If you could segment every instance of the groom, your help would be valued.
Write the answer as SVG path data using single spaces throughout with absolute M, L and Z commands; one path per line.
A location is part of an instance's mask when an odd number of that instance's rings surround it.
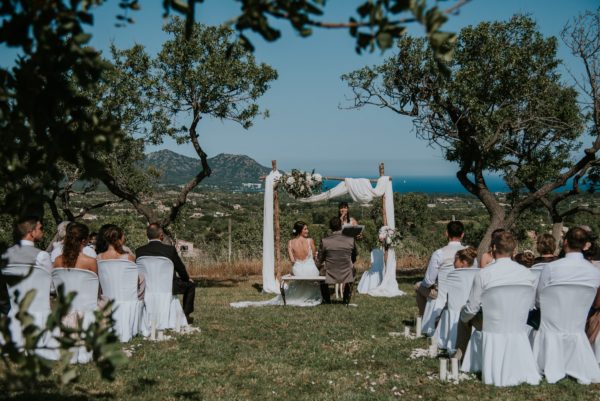
M 345 283 L 344 287 L 343 302 L 348 305 L 354 280 L 354 269 L 353 265 L 356 260 L 357 252 L 355 241 L 353 237 L 342 235 L 342 224 L 339 217 L 333 217 L 330 221 L 330 227 L 332 234 L 322 239 L 319 246 L 317 262 L 317 266 L 320 270 L 320 274 L 326 277 L 325 283 L 320 285 L 324 303 L 331 303 L 328 284 Z

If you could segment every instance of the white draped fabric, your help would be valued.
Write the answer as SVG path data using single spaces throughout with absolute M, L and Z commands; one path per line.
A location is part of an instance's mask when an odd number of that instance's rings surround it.
M 533 352 L 541 371 L 545 376 L 548 383 L 554 383 L 568 375 L 576 379 L 581 384 L 600 383 L 600 371 L 593 350 L 585 333 L 586 318 L 590 307 L 596 295 L 596 288 L 591 286 L 558 284 L 547 286 L 542 290 L 540 298 L 541 320 L 540 327 L 534 342 Z
M 276 182 L 282 175 L 277 171 L 272 171 L 265 179 L 264 204 L 263 213 L 263 263 L 262 267 L 263 285 L 263 292 L 278 294 L 280 291 L 279 281 L 275 279 L 274 234 L 273 196 L 274 186 Z
M 378 180 L 374 189 L 368 179 L 359 179 L 347 178 L 329 191 L 307 198 L 298 200 L 304 202 L 317 202 L 331 199 L 348 194 L 351 196 L 354 201 L 361 203 L 370 203 L 374 198 L 385 196 L 385 213 L 389 228 L 395 228 L 395 221 L 392 183 L 389 176 L 382 176 Z M 368 294 L 372 296 L 383 297 L 392 297 L 404 295 L 404 292 L 399 289 L 396 279 L 396 257 L 394 249 L 389 249 L 387 255 L 387 259 L 382 281 L 379 286 L 369 290 Z M 265 193 L 265 200 L 268 198 Z
M 384 262 L 385 256 L 384 250 L 380 248 L 376 248 L 371 251 L 371 265 L 368 271 L 364 272 L 358 285 L 357 289 L 358 293 L 363 294 L 367 294 L 371 290 L 379 286 L 383 280 L 383 276 L 385 269 Z

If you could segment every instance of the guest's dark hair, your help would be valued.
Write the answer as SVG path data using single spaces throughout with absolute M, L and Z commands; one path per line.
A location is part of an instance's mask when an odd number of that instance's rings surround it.
M 477 250 L 473 247 L 468 247 L 460 250 L 456 252 L 455 258 L 468 263 L 466 264 L 469 266 L 473 266 L 474 263 L 477 257 Z
M 492 240 L 492 246 L 495 247 L 495 253 L 499 253 L 505 255 L 510 254 L 511 256 L 517 246 L 517 242 L 513 234 L 507 231 L 503 231 L 495 235 Z
M 348 210 L 346 217 L 349 224 L 350 222 L 350 215 L 349 206 L 348 202 L 343 201 L 338 203 L 338 217 L 342 218 L 341 217 L 341 213 L 340 209 L 345 208 L 349 209 Z
M 67 226 L 62 255 L 63 263 L 63 267 L 75 267 L 77 259 L 81 251 L 82 247 L 88 240 L 89 232 L 89 228 L 82 223 L 72 222 Z
M 450 221 L 447 225 L 447 230 L 446 228 L 447 233 L 450 238 L 456 238 L 461 237 L 462 234 L 463 236 L 464 230 L 464 226 L 462 222 L 458 221 Z
M 163 233 L 162 227 L 157 223 L 152 223 L 150 224 L 149 224 L 146 231 L 148 240 L 152 240 L 155 239 L 159 239 L 161 234 Z
M 341 230 L 342 226 L 341 219 L 338 217 L 334 217 L 330 219 L 329 225 L 331 230 L 335 232 Z
M 533 252 L 529 250 L 526 250 L 515 255 L 514 260 L 516 262 L 528 268 L 532 266 L 533 265 L 535 260 L 535 256 Z
M 99 254 L 107 251 L 108 249 L 108 244 L 105 237 L 106 230 L 112 227 L 118 227 L 112 223 L 108 223 L 101 226 L 98 232 L 97 238 L 96 241 L 96 253 Z
M 592 243 L 591 241 L 591 246 L 587 249 L 583 251 L 583 256 L 584 254 L 585 259 L 592 261 L 599 261 L 600 259 L 600 247 L 597 242 L 593 241 Z
M 300 235 L 301 235 L 303 228 L 308 225 L 302 221 L 296 221 L 294 224 L 292 231 L 292 237 L 296 237 Z
M 589 237 L 587 232 L 583 229 L 579 227 L 575 227 L 570 229 L 565 236 L 565 240 L 569 248 L 576 251 L 582 251 L 587 242 L 589 242 Z
M 104 239 L 108 245 L 112 245 L 115 250 L 120 254 L 124 254 L 126 253 L 123 249 L 122 245 L 119 240 L 124 236 L 124 232 L 119 226 L 114 225 L 106 229 L 104 233 Z
M 16 241 L 20 240 L 28 234 L 29 232 L 34 230 L 37 224 L 40 220 L 40 218 L 36 216 L 24 216 L 16 221 L 14 228 L 14 237 Z
M 536 248 L 537 252 L 541 255 L 550 254 L 554 254 L 556 247 L 556 241 L 553 235 L 547 233 L 543 233 L 537 237 Z

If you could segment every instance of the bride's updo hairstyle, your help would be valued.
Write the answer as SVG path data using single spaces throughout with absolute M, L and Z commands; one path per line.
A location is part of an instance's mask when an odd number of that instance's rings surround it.
M 301 234 L 304 227 L 305 226 L 307 226 L 307 224 L 302 221 L 298 221 L 294 223 L 294 224 L 292 232 L 292 237 L 296 238 L 297 237 Z

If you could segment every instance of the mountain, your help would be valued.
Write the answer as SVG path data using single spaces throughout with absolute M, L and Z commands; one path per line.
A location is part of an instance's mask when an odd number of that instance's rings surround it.
M 245 155 L 235 155 L 223 153 L 208 159 L 208 163 L 212 170 L 212 175 L 202 181 L 200 185 L 206 185 L 222 187 L 238 187 L 243 183 L 259 183 L 259 177 L 268 174 L 271 169 L 261 165 L 253 159 Z M 162 150 L 146 155 L 146 159 L 141 166 L 146 168 L 152 166 L 161 172 L 160 183 L 177 185 L 186 183 L 201 170 L 201 164 L 199 159 L 188 157 L 169 150 Z

